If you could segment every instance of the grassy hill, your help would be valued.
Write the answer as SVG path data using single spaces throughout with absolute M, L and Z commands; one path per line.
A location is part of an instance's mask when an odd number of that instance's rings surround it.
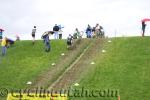
M 96 90 L 100 91 L 101 89 L 101 92 L 96 92 L 98 93 L 93 95 L 98 97 L 83 97 L 71 98 L 71 100 L 118 100 L 116 96 L 112 97 L 105 92 L 105 94 L 103 91 L 111 90 L 120 91 L 117 93 L 121 96 L 121 100 L 149 100 L 150 94 L 150 90 L 149 92 L 150 86 L 150 57 L 150 44 L 149 46 L 150 41 L 150 37 L 143 37 L 145 38 L 137 37 L 132 37 L 128 38 L 113 38 L 111 43 L 107 42 L 106 40 L 105 45 L 103 48 L 107 52 L 103 53 L 100 50 L 99 52 L 95 58 L 94 62 L 96 64 L 87 66 L 88 70 L 87 75 L 86 73 L 82 79 L 81 78 L 79 84 L 81 84 L 77 87 L 73 86 L 73 88 L 81 90 L 82 88 L 83 87 L 89 91 Z M 90 93 L 88 96 L 92 96 Z
M 65 70 L 65 68 L 69 66 L 69 64 L 73 62 L 76 58 L 88 44 L 89 43 L 88 41 L 90 40 L 85 40 L 79 44 L 78 45 L 74 50 L 68 50 L 66 47 L 66 40 L 51 40 L 51 51 L 48 53 L 44 51 L 44 45 L 43 41 L 39 41 L 36 41 L 35 45 L 32 45 L 32 41 L 18 41 L 14 43 L 16 44 L 7 49 L 7 55 L 3 57 L 0 54 L 0 89 L 4 89 L 2 88 L 8 89 L 9 93 L 11 89 L 19 90 L 18 89 L 26 88 L 30 87 L 26 84 L 29 80 L 30 81 L 36 86 L 38 80 L 42 81 L 42 87 L 43 87 L 50 84 L 52 82 Z M 43 78 L 47 77 L 51 77 L 50 76 L 46 75 L 48 71 L 51 71 L 52 69 L 54 74 L 52 80 L 46 79 L 43 82 L 43 79 Z M 58 69 L 57 65 L 61 65 L 63 67 L 59 68 Z M 54 66 L 53 68 L 52 63 L 56 63 L 56 66 Z M 61 54 L 63 53 L 66 55 L 62 57 Z M 55 70 L 55 67 L 57 67 L 57 69 L 59 70 Z M 67 62 L 63 60 L 63 59 L 67 60 Z M 4 100 L 7 98 L 3 98 Z M 1 96 L 0 99 L 2 99 Z M 0 51 L 1 53 L 1 48 Z
M 104 44 L 96 40 L 95 45 L 91 46 L 87 51 L 81 60 L 75 65 L 79 66 L 84 66 L 81 71 L 77 69 L 75 71 L 79 71 L 77 76 L 79 85 L 78 87 L 71 85 L 72 88 L 80 90 L 84 87 L 90 94 L 86 97 L 79 97 L 78 92 L 75 94 L 76 98 L 70 97 L 69 100 L 117 100 L 117 97 L 111 97 L 110 95 L 106 95 L 103 91 L 112 90 L 117 91 L 121 98 L 121 100 L 149 100 L 150 92 L 149 93 L 150 85 L 150 72 L 149 74 L 150 68 L 150 47 L 149 45 L 150 41 L 150 37 L 143 37 L 145 38 L 137 37 L 124 38 L 120 38 L 104 39 Z M 72 63 L 93 40 L 88 40 L 84 39 L 79 46 L 75 50 L 69 51 L 66 48 L 66 40 L 51 40 L 52 47 L 52 51 L 48 53 L 44 52 L 44 46 L 42 41 L 36 41 L 36 43 L 33 47 L 31 41 L 21 41 L 17 42 L 13 47 L 9 48 L 6 57 L 0 57 L 0 88 L 15 89 L 28 87 L 25 82 L 29 81 L 36 82 L 37 79 L 43 81 L 45 76 L 47 80 L 49 74 L 43 74 L 48 71 L 54 70 L 54 79 L 48 81 L 44 81 L 47 83 L 40 83 L 43 85 L 52 84 L 53 81 Z M 57 66 L 53 67 L 51 64 L 55 62 Z M 61 53 L 65 53 L 64 59 L 61 55 Z M 107 52 L 102 53 L 103 48 Z M 96 64 L 90 64 L 92 60 Z M 56 71 L 55 68 L 60 69 L 60 71 Z M 94 91 L 94 94 L 92 96 L 91 91 Z M 113 42 L 108 42 L 109 39 Z M 40 78 L 39 77 L 42 74 Z
M 36 44 L 34 45 L 33 46 L 31 41 L 19 41 L 14 44 L 16 45 L 14 45 L 8 49 L 7 54 L 5 57 L 1 57 L 0 64 L 0 73 L 1 73 L 0 77 L 1 81 L 0 82 L 0 86 L 7 88 L 22 88 L 26 87 L 26 82 L 31 81 L 33 81 L 37 75 L 50 68 L 52 63 L 56 62 L 60 57 L 61 55 L 61 53 L 66 53 L 67 49 L 66 48 L 66 42 L 63 40 L 58 41 L 52 40 L 51 42 L 52 48 L 51 52 L 47 53 L 44 50 L 44 46 L 43 41 L 36 41 Z

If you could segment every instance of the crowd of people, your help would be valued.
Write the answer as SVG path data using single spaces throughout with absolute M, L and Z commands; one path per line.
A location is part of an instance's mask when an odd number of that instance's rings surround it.
M 73 40 L 81 40 L 82 37 L 84 33 L 85 33 L 86 33 L 86 37 L 89 38 L 93 38 L 104 37 L 104 34 L 103 27 L 98 24 L 97 23 L 95 27 L 90 27 L 92 26 L 88 25 L 85 31 L 86 32 L 82 31 L 78 31 L 80 30 L 77 28 L 75 30 L 72 36 L 70 33 L 68 37 L 67 38 L 67 42 L 66 40 L 67 46 L 67 48 L 71 47 L 74 42 L 76 42 Z M 52 30 L 53 31 L 47 31 L 43 33 L 41 37 L 43 40 L 43 41 L 45 48 L 45 52 L 50 52 L 51 50 L 51 44 L 49 36 L 54 35 L 54 39 L 62 39 L 62 28 L 64 28 L 60 26 L 62 25 L 59 25 L 55 24 Z M 6 55 L 7 48 L 8 48 L 12 45 L 13 45 L 15 41 L 12 40 L 6 37 L 3 37 L 5 38 L 1 39 L 2 52 L 2 56 Z M 36 32 L 37 30 L 36 28 L 38 27 L 34 26 L 33 25 L 32 33 L 31 31 L 32 41 L 33 46 L 35 43 Z M 16 40 L 20 40 L 20 38 L 17 34 L 16 36 Z M 0 34 L 2 38 L 2 32 L 3 31 L 5 30 L 2 30 L 1 30 L 1 34 Z
M 102 26 L 101 26 L 97 23 L 95 27 L 92 28 L 89 24 L 87 27 L 86 32 L 87 38 L 98 37 L 96 38 L 100 37 L 102 37 L 100 38 L 104 37 L 105 33 L 104 35 L 104 30 Z
M 103 38 L 105 34 L 102 25 L 101 27 L 98 23 L 94 26 L 96 27 L 91 27 L 88 23 L 86 30 L 85 29 L 86 37 L 87 38 Z M 68 48 L 72 47 L 74 42 L 75 42 L 74 39 L 78 39 L 78 41 L 80 41 L 84 33 L 83 31 L 79 31 L 79 30 L 80 29 L 76 28 L 73 35 L 69 34 L 69 36 L 67 38 L 67 48 Z

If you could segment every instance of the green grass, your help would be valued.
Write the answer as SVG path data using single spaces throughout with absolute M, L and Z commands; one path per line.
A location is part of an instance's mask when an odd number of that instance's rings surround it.
M 62 71 L 64 71 L 80 54 L 83 50 L 88 45 L 89 41 L 90 40 L 83 40 L 82 43 L 78 44 L 77 48 L 73 50 L 69 50 L 69 52 L 66 45 L 66 40 L 51 40 L 51 51 L 48 53 L 43 50 L 45 49 L 43 41 L 37 40 L 39 41 L 36 41 L 35 45 L 32 45 L 32 41 L 18 41 L 14 43 L 16 44 L 7 49 L 7 55 L 3 57 L 0 54 L 0 74 L 1 72 L 0 78 L 0 100 L 5 100 L 6 98 L 7 97 L 1 98 L 1 94 L 2 90 L 1 89 L 5 88 L 9 90 L 7 91 L 11 92 L 11 88 L 16 90 L 28 88 L 30 87 L 26 84 L 29 80 L 35 84 L 34 82 L 36 82 L 36 79 L 40 77 L 40 75 L 46 75 L 44 74 L 51 70 L 52 66 L 51 64 L 54 63 L 62 63 L 63 65 L 59 67 L 64 67 Z M 55 81 L 55 77 L 60 77 L 57 75 L 60 75 L 64 72 L 58 71 L 54 77 L 54 79 L 47 82 L 49 83 L 42 83 L 46 85 L 41 87 L 46 87 L 50 85 L 51 83 L 51 81 L 53 82 Z M 68 62 L 64 63 L 61 53 L 65 53 L 69 58 Z M 74 54 L 71 53 L 74 52 Z M 1 48 L 0 51 L 1 53 Z
M 52 63 L 54 62 L 57 63 L 57 60 L 60 58 L 61 54 L 67 52 L 65 40 L 53 40 L 51 41 L 51 45 L 52 49 L 51 52 L 47 53 L 44 50 L 44 46 L 43 41 L 36 41 L 36 44 L 33 46 L 31 41 L 22 41 L 16 42 L 14 46 L 8 49 L 7 54 L 5 57 L 1 57 L 0 70 L 1 75 L 0 76 L 0 86 L 4 88 L 24 88 L 28 85 L 26 85 L 27 81 L 34 81 L 35 78 L 41 73 L 45 71 L 50 68 Z
M 150 37 L 145 37 L 143 38 L 139 37 L 132 37 L 128 38 L 114 38 L 112 39 L 112 43 L 108 43 L 107 40 L 104 47 L 102 48 L 106 50 L 106 53 L 102 54 L 101 51 L 97 55 L 95 59 L 96 64 L 94 65 L 88 65 L 91 66 L 90 69 L 85 69 L 90 71 L 81 79 L 79 87 L 72 87 L 76 89 L 80 89 L 83 87 L 90 90 L 90 91 L 95 90 L 103 90 L 108 89 L 113 90 L 113 89 L 117 91 L 119 90 L 118 94 L 120 95 L 121 99 L 122 100 L 149 100 L 150 94 L 150 66 L 150 47 L 149 42 L 150 44 Z M 100 97 L 83 97 L 69 98 L 72 100 L 117 100 L 117 97 L 110 97 L 104 96 L 106 97 L 102 97 L 98 96 Z
M 105 44 L 103 47 L 106 51 L 106 53 L 102 53 L 101 50 L 102 48 L 94 48 L 100 52 L 95 56 L 95 65 L 90 65 L 85 69 L 87 73 L 83 74 L 84 76 L 80 77 L 79 87 L 72 87 L 75 89 L 80 89 L 83 87 L 89 91 L 96 90 L 103 90 L 108 89 L 113 90 L 119 90 L 119 95 L 121 96 L 121 100 L 149 100 L 150 94 L 149 90 L 150 90 L 150 52 L 150 37 L 143 37 L 145 38 L 137 37 L 132 37 L 128 38 L 113 38 L 111 43 L 108 43 L 106 39 Z M 52 47 L 52 51 L 48 53 L 44 52 L 44 45 L 42 41 L 37 41 L 35 45 L 32 45 L 31 41 L 22 41 L 16 42 L 14 46 L 8 49 L 7 54 L 4 58 L 0 56 L 0 88 L 14 89 L 23 88 L 27 87 L 26 82 L 29 81 L 34 81 L 38 76 L 40 74 L 46 71 L 52 67 L 51 65 L 53 62 L 57 63 L 58 59 L 60 59 L 62 52 L 67 53 L 66 44 L 65 40 L 51 40 Z M 110 97 L 104 96 L 106 97 L 82 97 L 70 98 L 70 100 L 117 100 L 117 97 Z M 65 67 L 70 65 L 66 62 Z M 72 62 L 76 59 L 72 57 Z M 101 45 L 100 43 L 96 45 Z M 77 57 L 78 54 L 74 56 Z M 74 94 L 77 96 L 79 94 Z

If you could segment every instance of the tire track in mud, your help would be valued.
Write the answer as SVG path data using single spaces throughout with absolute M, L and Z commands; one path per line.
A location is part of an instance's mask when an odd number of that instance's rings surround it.
M 91 44 L 86 48 L 84 50 L 80 56 L 70 65 L 71 66 L 67 68 L 62 75 L 60 75 L 58 79 L 52 84 L 49 86 L 48 90 L 52 89 L 55 90 L 59 90 L 67 88 L 70 86 L 74 83 L 81 80 L 79 80 L 82 76 L 83 78 L 82 73 L 84 73 L 84 71 L 88 70 L 88 67 L 86 67 L 90 65 L 89 64 L 93 61 L 95 56 L 96 56 L 96 54 L 100 52 L 104 43 L 104 39 L 96 39 L 92 41 L 91 39 Z

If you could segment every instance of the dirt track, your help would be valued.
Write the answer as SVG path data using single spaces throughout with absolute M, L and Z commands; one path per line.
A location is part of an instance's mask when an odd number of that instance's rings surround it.
M 101 51 L 103 42 L 105 41 L 101 39 L 95 39 L 97 40 L 92 40 L 91 39 L 92 43 L 88 49 L 87 47 L 77 60 L 61 75 L 60 76 L 54 83 L 50 85 L 48 89 L 58 90 L 67 88 L 73 84 L 80 81 L 81 77 L 83 77 L 82 75 L 87 71 L 85 70 L 89 70 L 89 67 L 88 67 L 92 61 L 93 61 L 96 54 Z
M 76 49 L 71 50 L 66 54 L 59 59 L 55 66 L 51 67 L 50 69 L 43 73 L 39 75 L 35 81 L 34 81 L 32 85 L 27 88 L 31 88 L 30 89 L 37 87 L 43 87 L 48 89 L 48 90 L 52 89 L 55 90 L 59 90 L 67 88 L 77 82 L 79 82 L 82 77 L 84 77 L 84 76 L 88 69 L 89 71 L 90 69 L 90 64 L 94 59 L 95 55 L 100 52 L 101 52 L 102 47 L 104 42 L 104 39 L 86 39 L 82 41 L 81 42 L 81 43 L 77 45 Z

